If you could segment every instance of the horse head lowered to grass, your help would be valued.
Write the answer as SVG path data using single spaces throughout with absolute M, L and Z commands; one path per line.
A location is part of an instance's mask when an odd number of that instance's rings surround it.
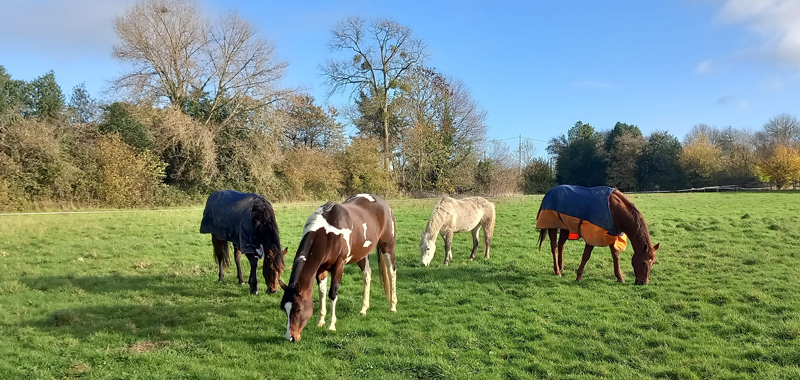
M 551 243 L 555 274 L 559 276 L 563 273 L 563 254 L 565 242 L 569 239 L 584 238 L 586 243 L 581 263 L 577 271 L 577 280 L 581 280 L 586 263 L 589 259 L 594 246 L 608 246 L 612 253 L 615 275 L 620 282 L 624 281 L 619 262 L 619 252 L 624 251 L 629 240 L 633 246 L 634 252 L 631 261 L 636 279 L 635 284 L 648 284 L 651 267 L 655 263 L 656 255 L 659 244 L 652 244 L 648 227 L 641 213 L 629 199 L 619 190 L 605 186 L 589 188 L 567 185 L 561 185 L 549 190 L 545 195 L 538 213 L 536 228 L 540 229 L 539 249 L 547 234 Z M 558 230 L 562 231 L 556 242 Z
M 294 260 L 289 285 L 284 285 L 284 294 L 280 304 L 287 317 L 286 339 L 295 342 L 300 340 L 302 331 L 313 313 L 312 289 L 315 278 L 319 287 L 320 309 L 319 327 L 324 326 L 326 313 L 326 292 L 331 300 L 331 314 L 329 330 L 335 330 L 336 318 L 336 302 L 345 264 L 356 262 L 361 267 L 364 284 L 363 302 L 360 314 L 365 315 L 369 306 L 371 271 L 368 259 L 370 253 L 377 248 L 379 266 L 387 299 L 390 304 L 390 311 L 396 311 L 395 219 L 387 202 L 377 196 L 369 194 L 358 194 L 341 203 L 329 202 L 319 208 L 307 219 L 300 244 Z M 328 271 L 332 277 L 330 292 L 327 288 Z
M 421 263 L 424 267 L 429 265 L 435 254 L 437 235 L 441 235 L 445 244 L 445 254 L 444 265 L 447 266 L 452 260 L 451 246 L 454 233 L 471 231 L 473 238 L 473 247 L 470 257 L 470 261 L 475 258 L 479 242 L 479 232 L 483 227 L 484 245 L 484 256 L 488 259 L 494 230 L 496 217 L 494 204 L 481 197 L 473 197 L 461 199 L 455 199 L 448 197 L 444 197 L 435 206 L 424 231 L 421 234 L 420 248 L 421 254 Z
M 251 294 L 258 294 L 256 271 L 259 257 L 264 259 L 263 274 L 269 293 L 275 293 L 280 285 L 280 275 L 284 268 L 284 259 L 287 249 L 281 249 L 280 236 L 272 205 L 263 197 L 257 194 L 240 192 L 231 190 L 222 190 L 212 194 L 207 200 L 199 232 L 212 234 L 212 241 L 216 260 L 219 266 L 219 282 L 224 279 L 224 268 L 229 265 L 230 258 L 228 242 L 233 243 L 235 254 L 235 261 L 239 283 L 244 284 L 241 267 L 241 256 L 243 252 L 250 262 L 249 286 Z

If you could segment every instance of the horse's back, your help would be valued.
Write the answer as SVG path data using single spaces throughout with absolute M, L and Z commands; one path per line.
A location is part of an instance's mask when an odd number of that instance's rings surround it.
M 479 225 L 481 225 L 488 221 L 489 218 L 494 219 L 494 205 L 482 197 L 471 197 L 458 200 L 447 197 L 447 211 L 452 215 L 453 232 L 459 232 L 470 231 Z
M 232 242 L 244 253 L 256 253 L 259 257 L 263 256 L 263 252 L 256 237 L 252 217 L 253 202 L 261 196 L 251 193 L 244 193 L 232 190 L 221 190 L 210 195 L 206 203 L 200 227 L 200 233 L 208 233 L 213 234 L 219 239 Z

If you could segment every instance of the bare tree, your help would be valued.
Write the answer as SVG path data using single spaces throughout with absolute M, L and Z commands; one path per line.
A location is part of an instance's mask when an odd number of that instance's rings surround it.
M 778 145 L 793 146 L 800 142 L 800 124 L 795 116 L 785 113 L 771 118 L 764 126 L 764 131 L 771 145 L 776 146 Z
M 353 90 L 352 94 L 365 92 L 379 99 L 383 126 L 383 136 L 384 164 L 388 171 L 391 151 L 389 143 L 389 104 L 404 75 L 413 67 L 421 63 L 425 56 L 425 46 L 421 40 L 413 38 L 410 28 L 388 19 L 380 19 L 371 21 L 368 26 L 366 20 L 358 17 L 350 17 L 339 23 L 332 32 L 333 36 L 328 46 L 332 52 L 351 52 L 353 56 L 339 60 L 329 60 L 321 68 L 326 78 L 326 82 L 331 88 L 331 94 L 349 87 Z
M 208 102 L 202 121 L 209 122 L 224 109 L 223 123 L 240 114 L 260 108 L 281 97 L 284 93 L 276 89 L 277 82 L 282 76 L 287 63 L 278 61 L 275 56 L 274 45 L 257 37 L 257 31 L 250 23 L 234 14 L 223 17 L 213 23 L 203 16 L 195 3 L 184 0 L 142 0 L 114 20 L 115 30 L 122 42 L 114 47 L 113 56 L 130 64 L 130 71 L 114 81 L 115 88 L 128 91 L 135 99 L 165 100 L 174 107 L 184 107 L 192 96 L 201 97 Z

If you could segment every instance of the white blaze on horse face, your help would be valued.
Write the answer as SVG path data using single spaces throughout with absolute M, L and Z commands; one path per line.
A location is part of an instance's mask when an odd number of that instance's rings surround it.
M 364 223 L 362 224 L 363 228 L 364 237 L 365 243 L 364 241 L 363 247 L 369 247 L 372 243 L 371 241 L 367 239 L 367 223 Z
M 345 241 L 348 251 L 347 257 L 350 258 L 351 254 L 350 237 L 352 229 L 342 228 L 338 228 L 332 225 L 326 220 L 322 214 L 323 212 L 323 207 L 319 207 L 307 220 L 304 230 L 303 236 L 309 232 L 316 231 L 323 228 L 325 229 L 325 233 L 331 233 L 342 236 Z
M 287 325 L 286 336 L 285 334 L 286 339 L 291 341 L 293 340 L 290 331 L 290 311 L 292 306 L 292 302 L 287 302 L 284 306 L 287 316 Z
M 375 202 L 374 196 L 373 198 L 370 194 L 357 194 L 353 196 L 354 198 L 357 197 L 364 198 L 370 201 L 371 202 Z
M 421 250 L 421 264 L 424 266 L 428 266 L 433 258 L 436 248 L 435 235 L 433 239 L 429 239 L 423 231 L 421 238 L 420 248 Z

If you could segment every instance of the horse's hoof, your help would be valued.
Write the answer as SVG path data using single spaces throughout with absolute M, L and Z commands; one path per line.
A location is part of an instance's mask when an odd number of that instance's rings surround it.
M 324 320 L 321 319 L 317 324 L 317 327 L 323 327 L 325 323 Z
M 336 330 L 335 326 L 331 326 L 327 329 L 330 331 L 336 331 Z
M 360 311 L 359 315 L 362 316 L 366 316 L 367 312 L 365 311 Z
M 258 295 L 258 291 L 257 290 L 255 291 L 251 290 L 250 293 L 252 295 Z
M 244 285 L 247 283 L 243 281 L 239 281 L 238 285 L 239 284 L 240 285 Z
M 391 307 L 390 310 L 390 312 L 397 312 L 397 311 L 396 307 Z

